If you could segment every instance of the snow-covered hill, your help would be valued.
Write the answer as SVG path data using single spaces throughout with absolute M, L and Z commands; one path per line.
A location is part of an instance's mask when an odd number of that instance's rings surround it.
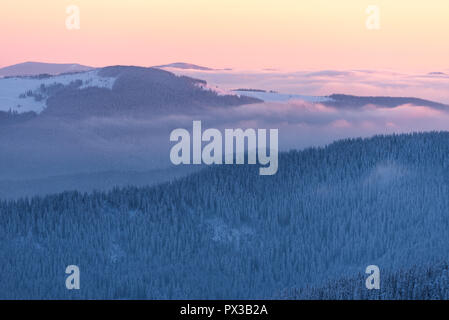
M 115 77 L 109 77 L 99 76 L 96 69 L 91 71 L 59 75 L 55 76 L 36 76 L 16 77 L 0 78 L 0 111 L 10 111 L 20 113 L 28 112 L 32 111 L 38 113 L 42 112 L 46 106 L 46 97 L 41 88 L 54 86 L 59 84 L 65 86 L 78 81 L 82 81 L 80 88 L 94 87 L 107 88 L 111 89 L 116 79 Z

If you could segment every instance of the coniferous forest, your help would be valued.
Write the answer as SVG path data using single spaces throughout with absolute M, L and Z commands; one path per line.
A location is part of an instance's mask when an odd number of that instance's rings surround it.
M 7 299 L 352 299 L 449 299 L 449 132 L 431 132 L 342 140 L 321 148 L 312 148 L 279 154 L 279 172 L 273 176 L 259 176 L 258 165 L 226 165 L 206 168 L 189 176 L 152 187 L 129 187 L 94 193 L 67 192 L 53 195 L 0 202 L 0 299 Z M 365 285 L 367 265 L 380 266 L 381 290 L 366 290 Z M 80 269 L 81 290 L 67 290 L 65 286 L 67 265 L 77 265 Z

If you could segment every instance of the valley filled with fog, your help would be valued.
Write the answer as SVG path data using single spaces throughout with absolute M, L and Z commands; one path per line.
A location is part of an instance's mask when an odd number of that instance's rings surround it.
M 437 89 L 449 83 L 449 76 L 440 73 L 412 77 L 391 73 L 359 71 L 344 72 L 328 71 L 309 73 L 279 73 L 275 72 L 241 73 L 234 71 L 171 70 L 178 75 L 159 69 L 132 67 L 109 67 L 100 69 L 57 75 L 17 76 L 0 79 L 0 147 L 2 151 L 0 178 L 0 196 L 5 198 L 50 193 L 68 190 L 92 191 L 96 189 L 107 190 L 115 186 L 153 184 L 197 171 L 201 166 L 173 166 L 168 157 L 173 144 L 169 140 L 170 132 L 177 128 L 192 129 L 192 120 L 201 120 L 204 128 L 216 128 L 223 131 L 228 128 L 279 129 L 279 151 L 298 150 L 314 146 L 323 146 L 337 140 L 352 137 L 368 137 L 372 135 L 449 129 L 449 109 L 444 103 L 447 99 L 444 90 Z M 379 95 L 337 95 L 340 85 L 346 87 L 345 94 L 350 90 L 352 82 L 354 92 Z M 427 89 L 426 83 L 432 83 L 439 93 L 434 100 L 427 100 L 431 94 Z M 148 179 L 135 180 L 136 175 L 144 176 Z M 356 81 L 363 74 L 365 82 Z

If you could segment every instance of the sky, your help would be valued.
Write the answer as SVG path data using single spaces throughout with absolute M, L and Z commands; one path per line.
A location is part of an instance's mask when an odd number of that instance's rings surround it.
M 411 72 L 419 71 L 432 72 L 449 70 L 449 40 L 449 1 L 444 0 L 277 0 L 94 0 L 16 0 L 0 2 L 0 67 L 27 61 L 36 61 L 60 63 L 78 63 L 97 67 L 117 64 L 150 66 L 181 61 L 217 68 L 229 68 L 258 70 L 268 68 L 292 71 L 296 70 L 351 69 L 393 69 Z M 72 5 L 79 7 L 80 29 L 67 30 L 66 21 L 71 14 L 66 12 L 67 7 Z M 367 29 L 367 19 L 372 23 L 373 12 L 366 11 L 371 4 L 379 9 L 378 29 Z

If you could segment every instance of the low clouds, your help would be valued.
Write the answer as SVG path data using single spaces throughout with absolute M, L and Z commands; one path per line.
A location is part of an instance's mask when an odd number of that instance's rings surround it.
M 363 96 L 399 96 L 414 97 L 449 104 L 449 75 L 447 70 L 434 70 L 424 73 L 403 73 L 386 70 L 375 71 L 371 70 L 328 70 L 311 72 L 307 71 L 289 72 L 264 71 L 260 72 L 252 71 L 226 71 L 203 72 L 188 70 L 172 70 L 183 74 L 206 80 L 212 87 L 217 86 L 224 89 L 253 88 L 278 91 L 283 93 L 326 96 L 335 93 L 342 93 Z
M 386 134 L 417 131 L 449 130 L 449 117 L 447 112 L 435 110 L 425 106 L 401 105 L 394 108 L 388 108 L 372 105 L 351 109 L 339 109 L 297 100 L 284 103 L 273 102 L 237 107 L 225 110 L 216 110 L 201 116 L 205 123 L 211 126 L 224 126 L 271 127 L 280 129 L 280 146 L 284 148 L 299 148 L 316 145 L 322 145 L 341 138 L 370 136 L 376 134 Z M 216 71 L 202 72 L 183 69 L 182 74 L 206 80 L 210 86 L 228 90 L 239 88 L 252 88 L 277 91 L 283 93 L 316 96 L 326 96 L 336 93 L 364 96 L 414 97 L 449 104 L 449 70 L 431 70 L 421 73 L 404 73 L 387 70 L 336 70 L 283 72 L 271 70 L 257 71 Z
M 368 137 L 373 135 L 438 130 L 449 130 L 449 112 L 428 107 L 404 104 L 391 109 L 374 105 L 366 105 L 362 107 L 342 108 L 299 100 L 292 100 L 285 102 L 270 102 L 222 108 L 213 107 L 204 109 L 196 114 L 175 113 L 163 116 L 152 113 L 138 118 L 120 116 L 110 117 L 92 117 L 74 121 L 61 121 L 54 119 L 41 118 L 12 127 L 0 127 L 0 147 L 2 154 L 0 165 L 9 169 L 3 171 L 0 178 L 42 176 L 93 171 L 118 170 L 146 170 L 167 165 L 169 161 L 169 133 L 176 128 L 192 129 L 192 120 L 202 120 L 203 129 L 216 128 L 222 130 L 226 128 L 269 128 L 279 129 L 279 148 L 283 151 L 327 144 L 339 139 L 354 137 Z M 284 93 L 312 95 L 326 95 L 336 92 L 358 95 L 411 96 L 449 103 L 449 76 L 440 73 L 434 74 L 410 75 L 386 72 L 360 70 L 354 71 L 336 72 L 332 71 L 285 73 L 274 72 L 242 73 L 218 71 L 195 73 L 194 77 L 207 80 L 211 88 L 218 87 L 227 90 L 241 87 L 274 90 Z
M 285 148 L 302 148 L 307 146 L 322 145 L 338 139 L 350 137 L 365 137 L 377 134 L 387 134 L 417 131 L 449 130 L 449 113 L 424 106 L 402 105 L 395 108 L 388 108 L 370 105 L 357 109 L 339 109 L 319 104 L 315 104 L 302 101 L 291 101 L 286 103 L 266 103 L 259 105 L 251 105 L 234 108 L 233 112 L 229 112 L 225 115 L 220 115 L 220 119 L 229 119 L 229 125 L 232 119 L 237 123 L 251 120 L 251 124 L 263 127 L 280 129 L 281 146 Z
M 205 129 L 209 127 L 222 129 L 229 128 L 274 128 L 279 129 L 280 148 L 284 150 L 293 149 L 298 149 L 311 146 L 324 145 L 338 139 L 353 137 L 365 137 L 377 134 L 387 134 L 420 131 L 449 130 L 449 112 L 428 107 L 405 104 L 394 108 L 388 108 L 372 105 L 367 105 L 361 108 L 343 109 L 332 107 L 317 103 L 312 103 L 299 100 L 285 102 L 272 102 L 240 106 L 229 108 L 213 108 L 207 112 L 190 116 L 180 115 L 174 115 L 147 120 L 137 120 L 128 124 L 135 130 L 140 127 L 162 134 L 176 128 L 191 128 L 193 120 L 201 120 Z M 117 125 L 122 128 L 125 123 Z
M 191 129 L 193 120 L 201 120 L 204 128 L 217 128 L 223 130 L 227 128 L 274 128 L 279 129 L 280 149 L 286 150 L 326 144 L 339 139 L 353 137 L 366 137 L 378 134 L 387 134 L 420 131 L 449 130 L 449 112 L 428 107 L 405 104 L 394 108 L 387 108 L 373 105 L 369 105 L 359 108 L 336 108 L 317 103 L 312 103 L 299 100 L 284 102 L 271 102 L 226 108 L 211 108 L 206 112 L 191 115 L 175 114 L 166 116 L 137 119 L 113 118 L 114 119 L 92 118 L 84 121 L 76 128 L 71 128 L 75 132 L 82 132 L 97 138 L 90 140 L 111 144 L 126 144 L 128 149 L 132 146 L 137 149 L 152 140 L 152 145 L 159 145 L 163 146 L 170 132 L 177 128 Z

